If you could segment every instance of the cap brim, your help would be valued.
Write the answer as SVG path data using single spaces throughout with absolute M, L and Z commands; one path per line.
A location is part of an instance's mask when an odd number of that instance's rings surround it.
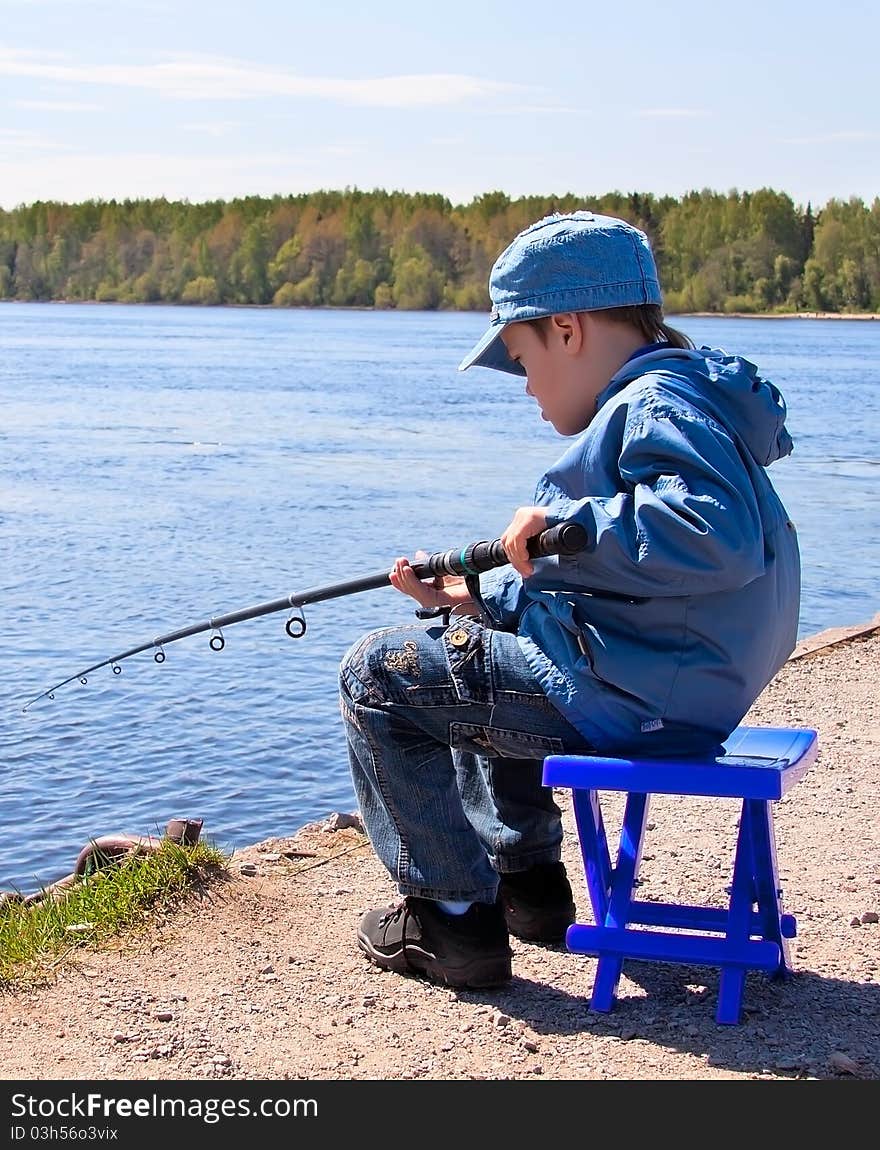
M 504 342 L 500 337 L 507 324 L 492 324 L 471 351 L 459 364 L 458 371 L 464 371 L 470 367 L 475 366 L 504 371 L 519 376 L 526 376 L 525 369 L 508 355 Z

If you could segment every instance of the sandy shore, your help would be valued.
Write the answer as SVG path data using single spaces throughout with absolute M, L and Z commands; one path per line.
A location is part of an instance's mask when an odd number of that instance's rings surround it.
M 47 986 L 0 995 L 0 1075 L 5 1079 L 163 1080 L 510 1079 L 880 1079 L 880 825 L 876 791 L 880 778 L 880 614 L 868 625 L 825 632 L 802 644 L 755 704 L 746 722 L 813 726 L 819 731 L 820 757 L 802 781 L 773 808 L 785 909 L 796 917 L 799 931 L 790 944 L 794 977 L 781 983 L 749 974 L 743 1022 L 733 1027 L 716 1025 L 717 970 L 635 962 L 625 965 L 618 1003 L 609 1015 L 590 1011 L 594 959 L 514 940 L 514 981 L 500 990 L 460 992 L 377 970 L 356 950 L 354 928 L 364 910 L 393 901 L 397 895 L 358 828 L 337 829 L 331 818 L 245 849 L 233 857 L 230 877 L 112 948 L 78 951 Z M 655 796 L 641 874 L 644 899 L 682 896 L 724 905 L 737 812 L 736 802 Z M 566 826 L 564 854 L 583 921 L 590 921 L 579 851 L 566 790 L 557 793 Z

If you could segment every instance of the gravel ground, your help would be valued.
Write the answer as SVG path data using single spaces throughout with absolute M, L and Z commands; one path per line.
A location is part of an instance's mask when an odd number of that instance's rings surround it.
M 614 1011 L 604 1015 L 589 1010 L 595 959 L 514 940 L 514 980 L 501 990 L 461 992 L 380 971 L 359 954 L 353 932 L 364 910 L 396 900 L 396 893 L 360 831 L 335 816 L 235 853 L 229 877 L 139 933 L 100 951 L 82 950 L 44 986 L 0 994 L 0 1074 L 5 1080 L 658 1079 L 879 1079 L 880 1064 L 880 823 L 876 811 L 880 740 L 880 615 L 862 629 L 823 633 L 799 648 L 745 718 L 752 723 L 813 726 L 819 730 L 820 756 L 805 778 L 774 807 L 784 907 L 797 918 L 798 934 L 790 943 L 794 977 L 781 983 L 750 973 L 741 1025 L 716 1025 L 717 971 L 711 968 L 627 962 Z M 655 796 L 642 866 L 642 897 L 724 903 L 738 808 L 735 801 Z M 559 791 L 566 827 L 564 853 L 582 918 L 591 920 L 567 791 Z M 605 807 L 613 836 L 620 806 Z

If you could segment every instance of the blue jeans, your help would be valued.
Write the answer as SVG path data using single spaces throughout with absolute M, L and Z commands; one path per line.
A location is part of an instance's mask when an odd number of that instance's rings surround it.
M 520 871 L 538 863 L 560 860 L 563 825 L 551 789 L 542 785 L 543 757 L 550 753 L 588 752 L 585 741 L 552 704 L 533 675 L 514 635 L 489 629 L 473 618 L 454 619 L 449 627 L 417 625 L 387 628 L 364 635 L 345 655 L 340 666 L 340 705 L 347 738 L 352 779 L 365 829 L 375 851 L 402 894 L 434 899 L 494 902 L 500 873 Z

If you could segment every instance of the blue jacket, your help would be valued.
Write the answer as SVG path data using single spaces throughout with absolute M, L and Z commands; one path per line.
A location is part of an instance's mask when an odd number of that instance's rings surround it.
M 792 451 L 783 396 L 747 360 L 710 349 L 682 350 L 644 348 L 626 362 L 599 396 L 593 421 L 537 484 L 535 503 L 549 508 L 548 526 L 572 519 L 588 530 L 588 549 L 575 555 L 536 559 L 534 574 L 523 580 L 509 565 L 481 575 L 480 594 L 495 624 L 516 632 L 528 661 L 551 700 L 597 751 L 637 754 L 686 754 L 715 749 L 731 732 L 795 647 L 800 607 L 800 559 L 796 532 L 765 470 L 770 463 Z

